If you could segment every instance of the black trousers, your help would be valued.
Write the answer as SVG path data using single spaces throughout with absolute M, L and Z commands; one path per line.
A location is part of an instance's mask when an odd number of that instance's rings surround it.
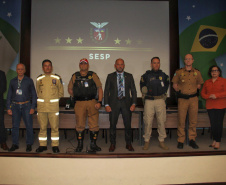
M 130 106 L 126 105 L 126 101 L 124 100 L 117 100 L 117 102 L 115 102 L 115 106 L 110 108 L 112 109 L 112 110 L 109 115 L 110 125 L 110 140 L 111 144 L 116 144 L 116 127 L 118 120 L 119 114 L 122 113 L 122 116 L 125 128 L 125 138 L 126 144 L 131 144 L 132 135 L 131 126 L 131 115 L 132 115 L 130 110 Z
M 3 98 L 0 98 L 0 143 L 2 143 L 6 142 L 6 131 L 4 123 L 4 102 Z
M 213 138 L 216 142 L 221 142 L 222 133 L 223 127 L 223 122 L 225 113 L 225 109 L 209 109 L 207 110 L 209 117 L 211 126 L 211 130 Z

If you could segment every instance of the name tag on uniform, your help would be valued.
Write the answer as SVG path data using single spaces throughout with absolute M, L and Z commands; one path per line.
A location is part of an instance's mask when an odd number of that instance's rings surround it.
M 22 89 L 17 89 L 16 91 L 16 95 L 22 95 Z
M 162 87 L 164 87 L 164 84 L 162 80 L 161 83 Z
M 86 82 L 84 83 L 85 87 L 89 87 L 88 82 Z

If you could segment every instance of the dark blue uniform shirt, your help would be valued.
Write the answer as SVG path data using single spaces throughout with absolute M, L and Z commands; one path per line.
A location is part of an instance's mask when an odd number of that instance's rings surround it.
M 148 90 L 147 95 L 150 96 L 159 96 L 163 94 L 167 93 L 167 92 L 169 85 L 169 76 L 167 75 L 161 70 L 156 71 L 152 70 L 148 70 L 144 75 L 142 75 L 140 83 L 140 89 L 142 89 L 142 87 L 146 86 Z
M 18 77 L 13 78 L 10 82 L 9 89 L 8 88 L 7 102 L 6 107 L 7 105 L 7 110 L 10 109 L 10 105 L 14 102 L 22 102 L 31 101 L 32 103 L 31 108 L 34 109 L 35 109 L 37 102 L 37 95 L 35 89 L 34 84 L 32 79 L 26 76 L 25 75 L 20 84 L 18 82 Z M 18 94 L 18 89 L 20 89 L 19 92 Z M 20 92 L 22 92 L 21 95 L 20 94 L 19 96 Z

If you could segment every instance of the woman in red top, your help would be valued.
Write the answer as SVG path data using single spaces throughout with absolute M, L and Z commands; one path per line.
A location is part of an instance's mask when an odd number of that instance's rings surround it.
M 222 71 L 221 73 L 221 69 L 218 66 L 214 65 L 209 68 L 209 72 L 208 73 L 211 78 L 211 79 L 205 81 L 201 92 L 201 96 L 205 99 L 206 99 L 206 108 L 209 116 L 211 127 L 212 134 L 213 138 L 213 142 L 210 146 L 210 147 L 214 147 L 214 149 L 219 149 L 222 135 L 223 123 L 226 105 L 226 79 L 221 77 Z

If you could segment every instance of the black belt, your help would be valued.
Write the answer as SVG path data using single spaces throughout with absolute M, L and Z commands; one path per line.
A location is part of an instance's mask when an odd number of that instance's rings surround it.
M 198 96 L 198 93 L 192 94 L 191 95 L 183 94 L 179 92 L 178 91 L 177 96 L 178 98 L 187 99 Z

